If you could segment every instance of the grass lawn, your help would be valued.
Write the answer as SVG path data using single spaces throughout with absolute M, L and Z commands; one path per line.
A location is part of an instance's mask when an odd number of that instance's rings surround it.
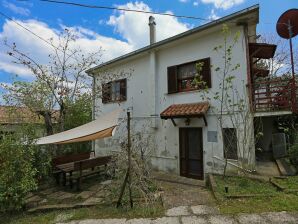
M 4 215 L 0 213 L 0 223 L 11 224 L 43 224 L 59 222 L 64 222 L 73 220 L 88 219 L 93 219 L 116 218 L 125 218 L 129 219 L 134 218 L 146 218 L 153 217 L 151 218 L 159 217 L 164 215 L 164 210 L 162 206 L 158 205 L 150 207 L 141 207 L 137 205 L 132 209 L 126 208 L 120 208 L 118 209 L 114 206 L 108 205 L 100 206 L 68 210 L 54 211 L 50 212 L 29 214 L 27 213 L 22 213 L 6 214 Z
M 295 189 L 298 190 L 298 176 L 289 176 L 289 177 L 281 179 L 279 178 L 274 178 L 273 180 L 281 186 L 287 189 L 291 190 Z
M 215 180 L 217 184 L 217 188 L 216 193 L 221 199 L 218 203 L 221 212 L 225 214 L 250 213 L 272 212 L 275 211 L 298 211 L 298 195 L 292 194 L 288 194 L 284 192 L 279 192 L 269 183 L 251 179 L 243 177 L 226 177 L 224 181 L 221 176 L 215 176 Z M 245 198 L 229 199 L 225 198 L 226 193 L 224 189 L 225 185 L 229 187 L 229 195 L 249 195 L 253 194 L 262 195 L 261 197 L 253 197 Z
M 243 177 L 227 177 L 224 179 L 220 176 L 214 176 L 217 186 L 217 193 L 218 193 L 223 196 L 226 195 L 240 195 L 261 194 L 276 194 L 276 188 L 269 183 L 251 179 Z M 225 193 L 225 189 L 226 185 L 228 188 L 228 193 Z

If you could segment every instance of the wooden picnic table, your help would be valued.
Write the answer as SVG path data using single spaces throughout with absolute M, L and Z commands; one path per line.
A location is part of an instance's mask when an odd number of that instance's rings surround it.
M 60 170 L 63 176 L 63 186 L 67 185 L 66 184 L 66 176 L 68 172 L 70 176 L 71 175 L 72 175 L 73 170 L 74 172 L 74 163 L 76 162 L 69 162 L 71 163 L 61 164 L 56 166 L 57 169 Z
M 106 165 L 110 162 L 111 158 L 110 156 L 103 156 L 99 157 L 96 157 L 82 160 L 68 163 L 57 165 L 56 168 L 61 171 L 61 172 L 63 176 L 63 186 L 67 185 L 66 184 L 66 177 L 68 172 L 69 174 L 69 179 L 71 188 L 72 186 L 72 175 L 74 171 L 78 171 L 79 173 L 79 177 L 77 178 L 77 182 L 81 182 L 81 178 L 85 176 L 87 176 L 90 174 L 83 174 L 83 170 L 91 169 L 93 172 L 95 167 L 103 166 L 103 164 L 106 168 Z M 78 188 L 80 187 L 80 183 L 78 183 Z

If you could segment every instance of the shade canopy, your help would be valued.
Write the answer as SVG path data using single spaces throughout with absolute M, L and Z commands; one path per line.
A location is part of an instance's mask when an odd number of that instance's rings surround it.
M 106 114 L 99 118 L 89 123 L 83 125 L 63 132 L 48 136 L 37 139 L 36 142 L 37 145 L 52 144 L 62 144 L 80 142 L 89 141 L 113 136 L 115 128 L 118 124 L 118 120 L 119 116 L 121 110 L 119 109 Z

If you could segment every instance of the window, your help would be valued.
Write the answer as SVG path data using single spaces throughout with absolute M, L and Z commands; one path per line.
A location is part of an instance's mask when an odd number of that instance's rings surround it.
M 238 160 L 237 147 L 237 130 L 234 128 L 223 128 L 222 132 L 223 134 L 223 140 L 224 156 L 227 160 L 228 159 Z
M 200 74 L 202 81 L 206 83 L 204 84 L 209 88 L 211 88 L 211 77 L 210 62 L 210 58 L 207 58 L 191 62 L 184 64 L 168 67 L 168 93 L 172 93 L 188 91 L 194 90 L 202 88 L 202 86 L 195 85 L 194 80 L 197 74 L 197 70 L 196 67 L 197 63 L 202 63 L 202 70 Z
M 105 103 L 114 102 L 118 102 L 125 101 L 127 96 L 126 90 L 127 88 L 127 83 L 126 79 L 121 79 L 123 80 L 118 80 L 110 82 L 107 83 L 102 85 L 102 102 Z

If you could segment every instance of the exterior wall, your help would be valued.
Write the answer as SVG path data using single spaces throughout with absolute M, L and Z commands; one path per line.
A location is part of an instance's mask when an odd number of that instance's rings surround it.
M 217 30 L 203 34 L 195 34 L 190 38 L 185 38 L 155 52 L 149 52 L 135 59 L 105 70 L 105 73 L 115 70 L 119 71 L 133 69 L 133 71 L 127 82 L 127 101 L 118 104 L 114 103 L 101 105 L 101 99 L 96 99 L 95 117 L 107 113 L 120 106 L 123 110 L 122 118 L 125 118 L 125 112 L 128 108 L 132 113 L 132 134 L 146 130 L 144 136 L 148 135 L 153 136 L 152 142 L 147 144 L 152 145 L 152 165 L 158 169 L 179 174 L 179 127 L 202 127 L 203 133 L 204 167 L 204 172 L 221 173 L 224 163 L 222 160 L 223 156 L 223 147 L 222 138 L 215 110 L 210 109 L 207 115 L 208 126 L 206 128 L 202 119 L 192 118 L 189 126 L 185 126 L 184 119 L 176 119 L 177 127 L 174 126 L 170 120 L 162 120 L 151 115 L 158 115 L 165 109 L 172 104 L 201 102 L 203 99 L 200 91 L 196 91 L 171 94 L 167 94 L 167 67 L 200 59 L 210 57 L 212 66 L 211 70 L 212 87 L 208 97 L 211 97 L 210 103 L 213 108 L 219 109 L 220 105 L 213 97 L 212 93 L 219 91 L 220 73 L 215 72 L 215 68 L 223 64 L 222 56 L 217 54 L 213 49 L 216 46 L 223 44 L 223 38 L 220 25 Z M 235 85 L 239 87 L 239 94 L 245 96 L 245 88 L 247 81 L 247 71 L 246 48 L 243 26 L 235 26 L 230 28 L 233 34 L 240 30 L 240 38 L 233 50 L 233 62 L 235 66 L 238 62 L 241 66 L 235 73 Z M 111 139 L 100 140 L 96 142 L 96 150 L 98 154 L 104 154 L 119 150 L 115 145 L 119 145 L 121 137 L 126 134 L 125 127 L 125 121 L 119 127 L 116 136 Z M 208 131 L 215 131 L 218 135 L 218 142 L 208 142 L 207 137 Z M 228 115 L 224 119 L 224 127 L 233 127 Z M 102 73 L 95 77 L 96 85 L 101 85 L 99 77 Z M 254 155 L 250 155 L 249 162 L 254 163 Z M 239 126 L 237 131 L 243 131 L 245 126 Z M 252 117 L 249 122 L 252 126 Z M 251 143 L 253 146 L 253 139 Z

